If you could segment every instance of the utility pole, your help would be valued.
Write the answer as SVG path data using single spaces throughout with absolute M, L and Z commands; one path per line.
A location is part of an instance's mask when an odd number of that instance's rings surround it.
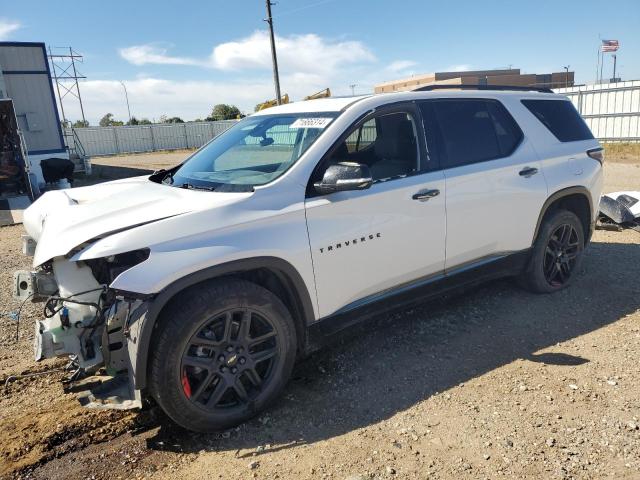
M 568 86 L 568 77 L 569 69 L 570 65 L 568 65 L 563 67 L 565 70 L 565 88 L 569 87 Z
M 129 120 L 129 124 L 131 124 L 131 118 L 132 120 L 130 109 L 127 90 L 125 83 L 122 81 L 120 81 L 120 82 L 124 89 L 126 102 L 127 106 Z
M 349 87 L 350 87 L 352 92 L 352 96 L 355 96 L 355 87 L 358 85 L 356 84 L 350 84 Z
M 271 7 L 272 5 L 271 0 L 266 0 L 267 19 L 265 19 L 269 26 L 270 35 L 270 39 L 272 59 L 274 80 L 277 106 L 282 104 L 281 96 L 279 78 L 275 42 L 273 25 L 273 21 L 271 11 Z

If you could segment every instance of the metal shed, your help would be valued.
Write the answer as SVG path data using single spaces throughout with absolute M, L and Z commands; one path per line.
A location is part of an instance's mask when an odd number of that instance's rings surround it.
M 36 42 L 0 42 L 0 98 L 9 98 L 13 100 L 18 126 L 24 136 L 29 164 L 29 169 L 36 177 L 37 184 L 43 184 L 44 180 L 40 166 L 40 161 L 51 157 L 70 158 L 64 143 L 61 125 L 55 100 L 48 60 L 44 43 Z

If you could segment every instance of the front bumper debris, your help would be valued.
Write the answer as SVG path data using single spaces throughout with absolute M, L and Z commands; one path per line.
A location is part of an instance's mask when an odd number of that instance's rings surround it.
M 31 271 L 22 270 L 14 272 L 13 291 L 13 297 L 20 302 L 30 299 L 35 302 L 46 300 L 50 296 L 55 294 L 58 289 L 58 286 L 55 277 L 52 272 L 36 271 Z
M 96 329 L 86 328 L 80 323 L 64 326 L 61 317 L 62 311 L 53 316 L 36 322 L 34 340 L 34 355 L 36 361 L 67 355 L 74 356 L 79 367 L 86 370 L 96 369 L 104 363 L 100 344 L 102 329 Z

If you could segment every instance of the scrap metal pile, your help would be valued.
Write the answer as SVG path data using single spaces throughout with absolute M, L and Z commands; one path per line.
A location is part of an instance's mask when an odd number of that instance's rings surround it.
M 619 231 L 626 228 L 630 228 L 640 232 L 640 191 L 625 191 L 606 194 L 601 197 L 599 209 L 600 213 L 598 219 L 597 228 L 602 229 Z

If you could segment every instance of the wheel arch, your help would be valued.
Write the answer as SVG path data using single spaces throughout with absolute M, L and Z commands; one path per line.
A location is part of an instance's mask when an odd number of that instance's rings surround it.
M 289 310 L 294 320 L 298 345 L 298 353 L 304 354 L 306 350 L 306 326 L 315 320 L 311 297 L 304 281 L 299 273 L 288 261 L 275 257 L 255 257 L 221 264 L 195 272 L 175 281 L 157 294 L 146 300 L 147 307 L 135 340 L 136 346 L 135 353 L 130 350 L 130 355 L 134 354 L 135 358 L 130 358 L 136 390 L 146 389 L 149 352 L 152 346 L 158 318 L 165 307 L 182 292 L 191 287 L 210 280 L 227 277 L 241 278 L 255 283 L 269 290 L 281 299 Z M 134 314 L 134 322 L 142 319 Z
M 576 214 L 582 223 L 585 235 L 585 245 L 589 242 L 593 229 L 593 217 L 592 219 L 593 206 L 591 196 L 589 192 L 585 187 L 579 186 L 575 186 L 562 189 L 549 196 L 543 205 L 538 218 L 532 241 L 532 246 L 537 239 L 542 222 L 547 215 L 559 209 L 565 209 Z

